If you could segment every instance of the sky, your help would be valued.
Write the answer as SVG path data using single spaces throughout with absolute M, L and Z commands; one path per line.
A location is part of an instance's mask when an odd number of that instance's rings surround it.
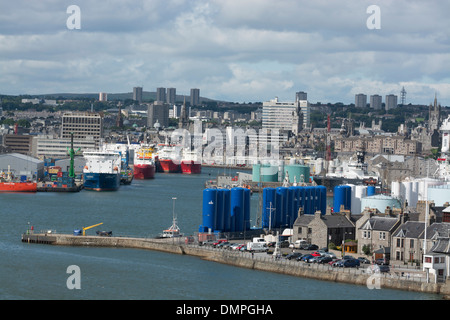
M 406 103 L 431 104 L 435 96 L 443 106 L 450 106 L 450 2 L 439 0 L 420 1 L 412 0 L 341 0 L 337 1 L 267 0 L 43 0 L 38 1 L 15 0 L 0 2 L 0 95 L 70 93 L 118 93 L 131 92 L 133 87 L 142 86 L 145 91 L 156 91 L 157 87 L 175 87 L 179 95 L 190 95 L 190 88 L 199 88 L 201 97 L 236 102 L 263 102 L 277 97 L 282 101 L 293 101 L 297 91 L 307 92 L 309 102 L 332 102 L 354 103 L 356 94 L 381 95 L 384 101 L 387 94 L 399 95 L 403 86 L 407 90 Z M 80 14 L 68 9 L 70 5 L 78 6 Z M 379 11 L 367 10 L 376 5 Z M 79 29 L 73 28 L 80 21 Z

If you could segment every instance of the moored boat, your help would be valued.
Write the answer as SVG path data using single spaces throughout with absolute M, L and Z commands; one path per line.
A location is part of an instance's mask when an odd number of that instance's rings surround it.
M 157 171 L 167 173 L 177 173 L 181 171 L 180 164 L 181 161 L 179 153 L 179 149 L 176 145 L 163 144 L 158 145 L 158 149 L 155 157 L 155 161 L 157 166 Z
M 0 192 L 36 192 L 37 190 L 37 183 L 32 181 L 23 181 L 15 179 L 15 178 L 11 171 L 10 172 L 10 168 L 8 165 L 8 170 L 5 174 L 5 172 L 1 172 L 0 175 Z
M 153 159 L 153 154 L 154 150 L 153 147 L 147 145 L 143 145 L 137 149 L 135 154 L 133 167 L 134 171 L 134 177 L 137 179 L 153 179 L 155 175 L 156 167 L 155 162 Z
M 96 191 L 115 191 L 119 189 L 121 176 L 120 172 L 121 164 L 121 156 L 118 152 L 103 150 L 105 151 L 86 151 L 82 154 L 86 161 L 86 164 L 83 170 L 84 189 Z
M 194 151 L 183 149 L 181 164 L 181 172 L 184 174 L 200 174 L 201 172 L 201 163 L 198 159 L 197 157 L 197 153 Z

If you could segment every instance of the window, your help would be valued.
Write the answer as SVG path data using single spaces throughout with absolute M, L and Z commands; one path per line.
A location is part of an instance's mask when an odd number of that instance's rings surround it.
M 414 239 L 411 239 L 410 242 L 410 248 L 414 248 Z
M 432 258 L 430 257 L 425 257 L 425 263 L 431 263 L 432 262 Z
M 385 234 L 385 232 L 380 232 L 379 236 L 379 240 L 385 240 L 386 239 Z

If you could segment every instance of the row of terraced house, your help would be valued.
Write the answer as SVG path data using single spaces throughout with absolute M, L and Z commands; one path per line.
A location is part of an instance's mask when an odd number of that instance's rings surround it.
M 343 252 L 360 255 L 368 254 L 372 260 L 381 259 L 392 264 L 421 266 L 427 273 L 432 281 L 443 281 L 447 278 L 450 268 L 450 207 L 437 208 L 431 203 L 427 211 L 425 203 L 419 202 L 417 209 L 394 209 L 386 208 L 385 212 L 381 213 L 376 209 L 367 208 L 360 214 L 351 214 L 349 210 L 333 214 L 329 209 L 324 216 L 318 212 L 314 215 L 305 215 L 301 210 L 293 226 L 293 234 L 292 241 L 305 240 L 320 247 L 328 247 L 332 243 L 343 248 Z

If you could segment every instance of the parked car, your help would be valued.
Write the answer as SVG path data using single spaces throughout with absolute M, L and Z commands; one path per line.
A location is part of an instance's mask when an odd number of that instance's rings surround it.
M 319 256 L 320 258 L 321 255 L 322 254 L 317 251 L 313 251 L 315 252 L 311 253 L 312 256 Z
M 223 241 L 221 242 L 214 247 L 218 248 L 225 248 L 230 245 L 230 242 L 226 241 Z
M 370 262 L 367 258 L 361 257 L 356 258 L 359 260 L 361 264 L 370 264 Z
M 338 267 L 342 260 L 343 261 L 342 259 L 341 259 L 335 259 L 329 263 L 329 265 L 330 263 L 332 267 Z
M 305 250 L 318 250 L 318 246 L 313 244 L 306 244 L 301 247 L 301 248 Z
M 336 259 L 337 258 L 335 254 L 331 252 L 328 252 L 324 255 L 331 258 L 332 259 Z
M 356 259 L 352 256 L 347 255 L 343 256 L 343 260 L 347 260 Z
M 285 258 L 289 260 L 298 258 L 299 257 L 303 254 L 299 252 L 294 252 L 292 253 L 291 253 L 287 255 L 286 256 Z
M 276 243 L 275 241 L 271 241 L 273 242 L 269 242 L 267 245 L 267 247 L 275 247 Z
M 316 262 L 320 264 L 323 264 L 331 262 L 333 259 L 331 257 L 327 256 L 322 256 L 318 258 Z
M 319 259 L 323 257 L 321 256 L 314 256 L 307 261 L 307 262 L 312 263 L 318 263 Z
M 208 241 L 203 241 L 202 244 L 204 246 L 213 246 L 215 242 L 214 240 L 206 240 Z
M 282 241 L 280 244 L 280 248 L 288 248 L 289 246 L 289 242 L 287 241 Z
M 305 254 L 307 255 L 302 256 L 300 260 L 301 261 L 308 262 L 309 259 L 313 257 L 313 256 L 309 254 Z
M 341 260 L 337 265 L 339 267 L 355 267 L 360 266 L 360 263 L 358 259 L 343 259 L 345 260 Z
M 377 266 L 379 267 L 379 272 L 383 273 L 388 272 L 390 271 L 390 267 L 387 265 L 381 265 Z
M 214 245 L 212 246 L 216 247 L 221 243 L 225 242 L 229 242 L 225 239 L 220 239 L 222 240 L 218 240 L 212 244 Z

